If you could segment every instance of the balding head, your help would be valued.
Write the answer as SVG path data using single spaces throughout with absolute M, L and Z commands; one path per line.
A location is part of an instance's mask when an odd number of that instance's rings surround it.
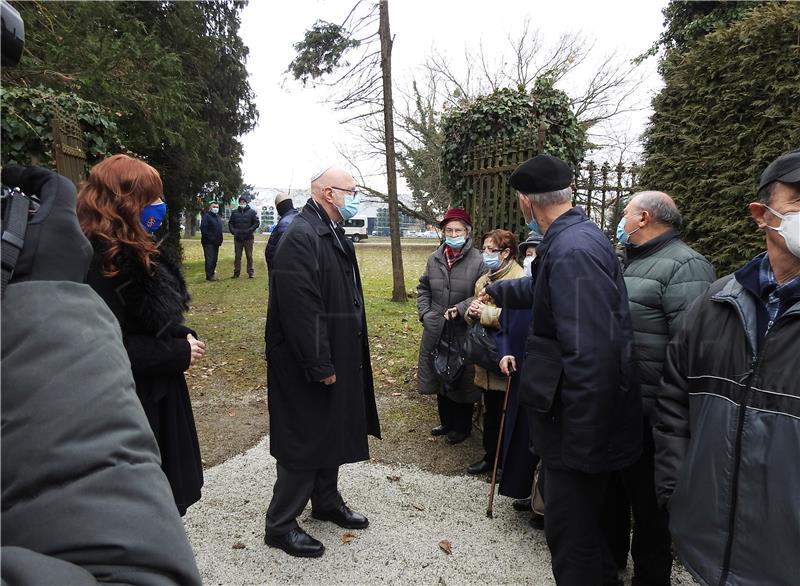
M 656 191 L 645 191 L 634 194 L 628 205 L 642 211 L 646 211 L 650 214 L 651 218 L 654 223 L 669 227 L 677 230 L 681 227 L 682 219 L 679 211 L 673 199 L 667 193 Z
M 342 167 L 332 165 L 311 181 L 311 196 L 326 212 L 332 221 L 339 222 L 342 218 L 338 208 L 344 208 L 344 198 L 356 189 L 356 183 L 351 173 Z

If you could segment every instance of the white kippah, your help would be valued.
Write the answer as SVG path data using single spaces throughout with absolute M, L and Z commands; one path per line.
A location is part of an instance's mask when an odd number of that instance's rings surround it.
M 315 181 L 320 177 L 328 170 L 333 166 L 331 165 L 324 165 L 326 166 L 319 167 L 312 175 L 310 179 L 311 183 Z

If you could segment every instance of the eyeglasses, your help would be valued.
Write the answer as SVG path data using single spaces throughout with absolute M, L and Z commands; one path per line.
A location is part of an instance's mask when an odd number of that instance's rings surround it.
M 488 253 L 492 253 L 501 252 L 506 249 L 505 248 L 501 249 L 498 249 L 488 248 L 485 247 L 481 249 L 481 252 Z
M 444 232 L 446 236 L 458 236 L 466 234 L 466 230 L 458 228 L 445 228 Z
M 352 193 L 354 197 L 359 197 L 357 196 L 361 193 L 360 192 L 357 188 L 351 189 L 341 188 L 334 186 L 329 186 L 333 189 Z

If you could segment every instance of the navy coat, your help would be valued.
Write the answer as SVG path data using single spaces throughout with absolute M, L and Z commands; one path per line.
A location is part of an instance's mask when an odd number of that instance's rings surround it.
M 635 462 L 640 457 L 642 436 L 642 402 L 636 372 L 629 304 L 621 266 L 608 239 L 578 206 L 562 215 L 551 225 L 538 249 L 532 269 L 533 279 L 532 323 L 526 343 L 524 373 L 520 385 L 520 401 L 527 406 L 534 449 L 547 467 L 595 473 L 620 469 Z M 515 286 L 511 285 L 504 291 L 504 281 L 486 288 L 495 299 L 512 298 Z
M 218 215 L 210 212 L 206 212 L 201 219 L 200 232 L 201 230 L 201 244 L 206 245 L 220 246 L 223 242 L 223 224 L 221 219 Z
M 310 199 L 282 237 L 269 274 L 269 305 L 266 330 L 266 349 L 268 365 L 268 399 L 271 453 L 283 467 L 302 470 L 328 468 L 369 459 L 367 435 L 381 436 L 375 399 L 362 287 L 353 245 L 340 228 L 334 229 L 324 211 Z M 328 387 L 320 381 L 334 374 L 338 380 Z
M 529 424 L 526 409 L 519 404 L 519 383 L 522 372 L 525 341 L 531 319 L 530 303 L 527 309 L 503 308 L 500 318 L 501 329 L 495 339 L 499 357 L 511 355 L 516 359 L 517 371 L 512 377 L 507 406 L 504 430 L 502 451 L 503 473 L 500 479 L 499 494 L 515 498 L 526 498 L 530 496 L 535 467 L 539 459 L 530 450 Z M 515 281 L 533 282 L 529 276 Z
M 265 248 L 265 258 L 268 270 L 271 268 L 276 250 L 281 239 L 288 227 L 295 218 L 299 212 L 299 210 L 292 208 L 283 215 L 271 233 Z

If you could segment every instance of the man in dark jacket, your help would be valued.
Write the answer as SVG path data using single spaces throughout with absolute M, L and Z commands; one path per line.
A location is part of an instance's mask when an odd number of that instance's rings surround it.
M 248 277 L 252 279 L 254 275 L 253 262 L 253 256 L 254 234 L 260 224 L 258 216 L 255 210 L 251 209 L 248 204 L 249 200 L 245 194 L 239 197 L 239 204 L 238 208 L 232 212 L 228 222 L 229 231 L 234 237 L 235 256 L 234 261 L 234 271 L 233 278 L 238 278 L 240 275 L 242 250 L 244 249 L 246 256 Z
M 279 221 L 271 233 L 265 249 L 265 257 L 268 271 L 270 270 L 277 248 L 283 234 L 299 212 L 293 205 L 293 202 L 289 195 L 280 193 L 275 199 L 275 207 L 280 217 Z
M 532 322 L 528 338 L 519 393 L 521 403 L 527 405 L 533 449 L 541 457 L 545 471 L 545 533 L 551 553 L 553 574 L 560 585 L 618 584 L 617 572 L 601 526 L 601 511 L 610 472 L 633 464 L 641 454 L 642 424 L 641 398 L 636 377 L 628 300 L 620 264 L 608 239 L 571 200 L 572 171 L 564 161 L 548 155 L 538 155 L 517 167 L 508 182 L 521 193 L 521 207 L 531 230 L 544 235 L 532 267 Z M 504 298 L 504 287 L 513 288 L 515 281 L 505 281 L 486 288 L 487 293 L 496 300 Z
M 368 519 L 347 507 L 337 489 L 339 465 L 347 463 L 369 459 L 367 435 L 381 436 L 374 394 L 363 293 L 354 247 L 337 224 L 358 193 L 351 174 L 339 167 L 331 167 L 311 179 L 311 198 L 286 231 L 276 252 L 270 275 L 270 291 L 266 333 L 266 351 L 268 363 L 268 399 L 270 418 L 270 449 L 277 462 L 277 478 L 266 517 L 265 543 L 298 557 L 318 557 L 324 553 L 324 546 L 301 529 L 295 520 L 311 498 L 312 517 L 333 522 L 343 528 L 360 529 L 368 526 Z
M 219 217 L 219 204 L 213 201 L 208 207 L 208 211 L 203 214 L 200 227 L 201 235 L 201 244 L 204 252 L 206 280 L 212 281 L 216 280 L 215 273 L 218 257 L 219 248 L 223 242 L 223 228 L 222 221 Z
M 614 554 L 627 561 L 629 539 L 629 506 L 634 518 L 632 552 L 634 567 L 633 583 L 657 586 L 670 584 L 672 556 L 667 512 L 656 502 L 654 479 L 654 448 L 651 416 L 659 387 L 667 344 L 671 336 L 677 331 L 680 317 L 692 301 L 704 294 L 715 277 L 714 269 L 706 259 L 683 242 L 678 233 L 681 223 L 681 216 L 672 198 L 662 192 L 648 191 L 635 194 L 624 209 L 624 214 L 617 228 L 617 238 L 626 249 L 624 277 L 628 292 L 644 411 L 642 456 L 636 463 L 621 472 L 624 510 L 614 511 L 615 495 L 609 495 L 606 511 L 619 519 L 611 519 L 609 540 L 614 551 L 616 542 L 625 544 Z M 616 526 L 621 526 L 624 534 L 623 539 L 614 539 Z
M 750 213 L 758 228 L 765 232 L 767 249 L 734 273 L 718 280 L 689 308 L 668 348 L 655 412 L 656 484 L 659 500 L 669 506 L 671 532 L 683 565 L 704 585 L 797 585 L 797 553 L 800 549 L 800 470 L 797 463 L 800 452 L 800 386 L 796 366 L 800 350 L 800 150 L 780 156 L 763 171 L 758 187 L 758 201 L 750 204 Z

